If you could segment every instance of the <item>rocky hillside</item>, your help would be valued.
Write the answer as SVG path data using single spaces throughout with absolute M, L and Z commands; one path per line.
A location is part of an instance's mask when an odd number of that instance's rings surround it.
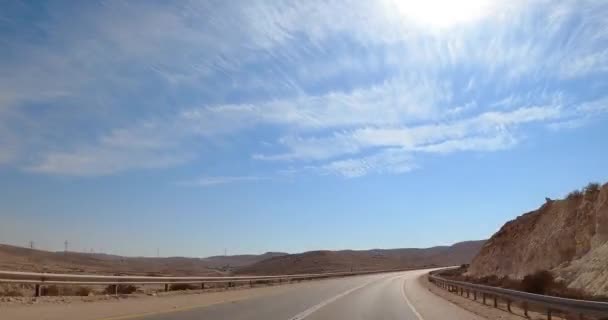
M 334 251 L 313 251 L 297 254 L 292 254 L 270 258 L 237 270 L 238 274 L 283 274 L 314 273 L 367 270 L 372 270 L 415 267 L 459 265 L 465 263 L 469 263 L 483 245 L 484 241 L 467 241 L 448 246 L 441 246 L 423 249 L 414 248 L 398 249 L 380 249 L 356 251 L 352 250 Z
M 539 209 L 525 214 L 507 223 L 487 241 L 479 253 L 473 260 L 468 272 L 469 276 L 477 277 L 492 276 L 520 278 L 539 270 L 550 270 L 570 287 L 582 289 L 591 295 L 608 295 L 608 183 L 602 186 L 591 184 L 582 191 L 574 191 L 564 200 L 548 200 Z

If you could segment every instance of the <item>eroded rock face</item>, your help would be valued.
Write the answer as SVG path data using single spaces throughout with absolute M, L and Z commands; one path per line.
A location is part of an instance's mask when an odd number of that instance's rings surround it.
M 597 190 L 585 192 L 579 195 L 573 195 L 563 200 L 548 200 L 545 204 L 536 210 L 525 214 L 507 223 L 485 243 L 479 254 L 474 259 L 467 274 L 477 277 L 492 276 L 520 278 L 539 270 L 551 270 L 571 287 L 583 289 L 591 294 L 602 295 L 608 294 L 608 183 Z

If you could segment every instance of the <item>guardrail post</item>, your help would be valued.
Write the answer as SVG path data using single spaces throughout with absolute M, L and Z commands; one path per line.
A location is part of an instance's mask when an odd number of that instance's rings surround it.
M 498 306 L 497 301 L 497 297 L 495 294 L 493 298 L 494 300 L 494 307 L 497 308 Z
M 470 296 L 470 291 L 468 288 L 466 291 L 467 298 L 471 297 Z
M 507 299 L 507 309 L 510 313 L 511 311 L 511 300 Z
M 41 286 L 40 284 L 36 284 L 35 287 L 35 297 L 40 297 L 41 295 Z
M 552 318 L 552 313 L 551 309 L 548 309 L 547 312 L 547 320 L 551 320 Z
M 524 310 L 524 316 L 527 317 L 528 317 L 528 304 L 527 302 L 523 302 L 522 306 Z
M 114 295 L 116 295 L 117 297 L 118 293 L 119 285 L 117 284 L 116 283 L 113 287 L 114 291 Z
M 474 300 L 477 301 L 477 292 L 475 291 L 473 291 Z
M 483 293 L 483 303 L 485 306 L 486 302 L 486 293 Z
M 249 282 L 250 287 L 253 287 L 253 282 L 251 279 Z
M 166 283 L 164 286 L 164 290 L 165 292 L 169 291 L 169 284 Z
M 201 284 L 201 290 L 204 290 L 205 288 L 205 284 L 203 281 Z

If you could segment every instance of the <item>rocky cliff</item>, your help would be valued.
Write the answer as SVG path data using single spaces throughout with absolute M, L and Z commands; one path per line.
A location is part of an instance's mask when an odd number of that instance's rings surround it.
M 574 191 L 564 200 L 547 200 L 545 204 L 536 210 L 525 214 L 507 223 L 487 241 L 473 261 L 467 274 L 474 277 L 492 276 L 520 278 L 539 270 L 550 270 L 561 280 L 565 281 L 569 287 L 582 289 L 592 295 L 608 295 L 608 183 L 602 186 L 591 184 L 582 191 Z

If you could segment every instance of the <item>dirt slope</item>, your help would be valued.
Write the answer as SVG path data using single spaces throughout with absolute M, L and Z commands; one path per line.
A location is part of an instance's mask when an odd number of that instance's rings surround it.
M 340 251 L 313 251 L 270 258 L 237 270 L 238 274 L 282 274 L 315 273 L 329 272 L 385 269 L 411 267 L 457 265 L 470 262 L 481 247 L 484 241 L 468 241 L 449 246 L 442 246 L 423 249 L 389 249 L 385 250 L 379 249 L 359 251 L 348 250 Z
M 563 200 L 549 200 L 537 210 L 525 214 L 507 223 L 488 240 L 470 266 L 468 274 L 475 277 L 479 277 L 495 275 L 519 278 L 539 270 L 550 270 L 571 287 L 583 289 L 590 294 L 601 295 L 608 295 L 608 183 L 599 188 L 587 188 L 583 193 L 573 193 Z

